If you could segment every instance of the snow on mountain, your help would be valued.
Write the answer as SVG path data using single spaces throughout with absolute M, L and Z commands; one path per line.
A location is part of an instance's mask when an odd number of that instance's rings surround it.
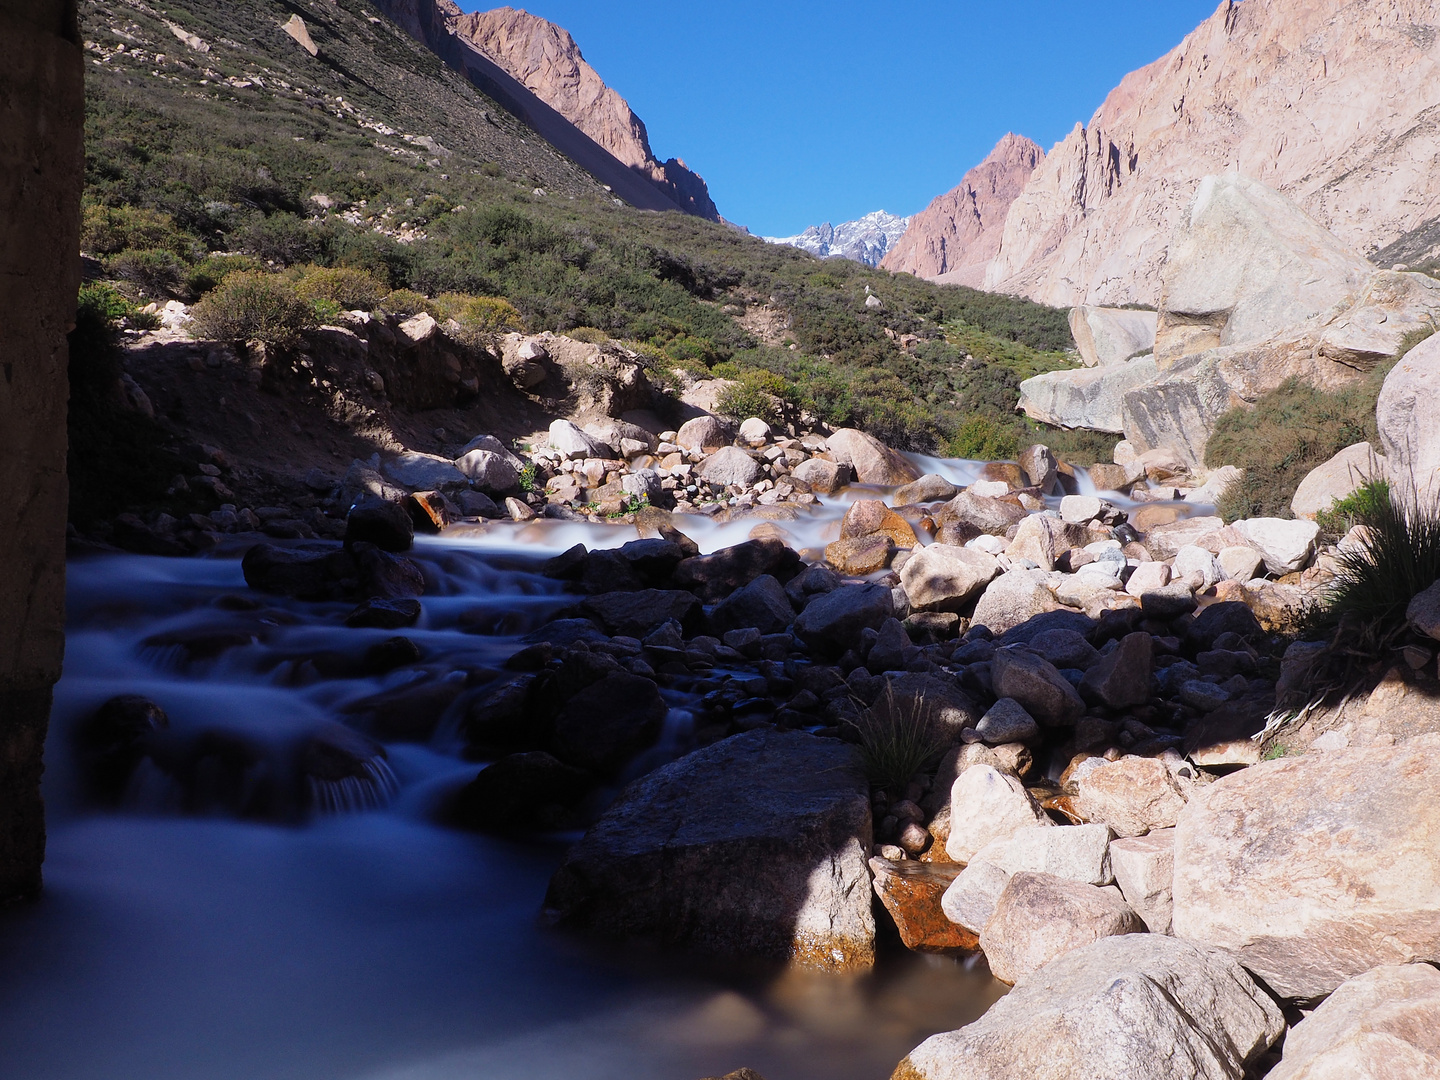
M 822 258 L 848 258 L 872 266 L 877 266 L 888 250 L 904 233 L 910 221 L 909 217 L 898 217 L 881 210 L 864 215 L 859 219 L 834 226 L 829 222 L 808 228 L 799 235 L 784 238 L 764 237 L 769 242 L 796 247 Z

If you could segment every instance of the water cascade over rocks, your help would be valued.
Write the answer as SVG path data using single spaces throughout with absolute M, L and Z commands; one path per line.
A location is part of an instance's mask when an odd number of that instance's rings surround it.
M 1372 868 L 1374 935 L 1345 929 L 1356 902 L 1297 887 L 1283 867 L 1234 847 L 1232 807 L 1265 806 L 1274 852 L 1298 817 L 1353 832 L 1379 804 L 1374 790 L 1331 800 L 1323 766 L 1259 766 L 1261 734 L 1289 659 L 1284 633 L 1335 563 L 1308 523 L 1223 523 L 1195 498 L 1205 480 L 1158 456 L 1108 491 L 1040 446 L 1013 465 L 906 457 L 857 432 L 784 436 L 750 423 L 677 432 L 699 484 L 669 484 L 678 512 L 637 503 L 581 513 L 511 496 L 514 514 L 469 514 L 437 490 L 363 492 L 335 541 L 225 532 L 196 560 L 79 550 L 72 561 L 69 646 L 50 750 L 55 894 L 78 899 L 0 926 L 3 955 L 94 939 L 79 977 L 100 987 L 156 952 L 164 977 L 141 1001 L 146 1012 L 203 1029 L 215 1019 L 214 963 L 271 986 L 271 965 L 301 957 L 318 985 L 349 987 L 333 1007 L 283 987 L 257 1007 L 267 1022 L 302 1017 L 289 1063 L 300 1069 L 345 1051 L 374 1067 L 384 1058 L 360 1024 L 393 1034 L 420 1013 L 458 1036 L 410 1038 L 415 1074 L 513 1075 L 580 1076 L 573 1045 L 633 1076 L 721 1075 L 744 1064 L 781 1077 L 902 1076 L 1151 1075 L 1101 1067 L 1122 1032 L 1139 1055 L 1178 1046 L 1197 1076 L 1239 1076 L 1279 1037 L 1284 1019 L 1252 974 L 1278 993 L 1308 999 L 1382 964 L 1436 959 L 1434 854 L 1394 837 L 1408 885 Z M 3 985 L 55 1012 L 52 1020 L 0 1020 L 1 1061 L 61 1061 L 64 1076 L 102 1075 L 99 1050 L 65 1040 L 61 985 L 17 962 Z M 481 438 L 461 458 L 477 476 L 549 466 L 606 486 L 645 471 L 651 443 L 621 436 L 632 456 L 586 473 L 596 435 L 558 425 L 529 462 Z M 1364 750 L 1356 782 L 1410 792 L 1410 753 Z M 174 1076 L 170 1043 L 146 1022 L 121 1063 L 149 1076 Z M 834 465 L 835 491 L 779 491 L 790 467 Z M 163 933 L 124 901 L 133 890 L 177 894 Z M 221 1042 L 213 1049 L 269 1073 L 275 1045 Z M 356 940 L 385 961 L 374 991 L 354 984 Z M 1079 1024 L 1068 1073 L 1032 1059 Z M 1266 920 L 1288 902 L 1308 912 L 1285 931 Z M 1317 867 L 1346 857 L 1340 840 L 1312 846 Z M 1266 890 L 1249 904 L 1244 882 L 1260 874 Z

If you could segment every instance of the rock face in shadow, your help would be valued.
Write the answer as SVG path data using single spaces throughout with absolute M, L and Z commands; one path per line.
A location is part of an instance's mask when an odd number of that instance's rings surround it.
M 1240 1080 L 1246 1067 L 1276 1040 L 1286 1027 L 1280 1010 L 1235 961 L 1221 952 L 1158 935 L 1133 934 L 1106 938 L 1070 952 L 1023 979 L 979 1020 L 960 1030 L 932 1036 L 915 1049 L 896 1069 L 891 1080 L 1171 1080 L 1182 1076 L 1199 1080 Z
M 852 746 L 802 733 L 763 729 L 732 737 L 693 753 L 631 784 L 600 820 L 570 852 L 551 880 L 544 907 L 551 922 L 612 938 L 649 940 L 668 947 L 839 970 L 867 968 L 874 960 L 874 924 L 867 857 L 872 843 L 868 783 Z
M 66 481 L 67 334 L 73 321 L 80 275 L 78 258 L 79 200 L 82 181 L 83 71 L 74 0 L 34 0 L 0 10 L 0 204 L 6 208 L 0 228 L 0 457 L 6 463 L 0 474 L 0 578 L 0 902 L 38 892 L 46 837 L 40 784 L 52 686 L 59 677 L 63 652 Z

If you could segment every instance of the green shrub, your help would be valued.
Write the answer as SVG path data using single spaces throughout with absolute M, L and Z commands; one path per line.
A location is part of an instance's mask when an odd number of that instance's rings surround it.
M 577 341 L 595 344 L 605 344 L 609 339 L 609 335 L 604 331 L 593 327 L 579 326 L 565 331 L 565 335 Z
M 310 265 L 301 270 L 295 282 L 294 291 L 299 298 L 311 304 L 323 301 L 335 305 L 335 312 L 354 310 L 373 311 L 388 293 L 388 286 L 375 275 L 365 270 L 349 267 L 336 267 L 330 268 Z
M 251 256 L 240 254 L 211 254 L 198 261 L 187 275 L 185 284 L 191 295 L 198 297 L 214 289 L 231 273 L 249 271 L 259 271 L 264 268 L 259 261 Z
M 139 206 L 108 206 L 87 200 L 82 209 L 80 241 L 82 250 L 100 256 L 115 255 L 128 250 L 165 250 L 176 256 L 187 257 L 196 252 L 199 243 L 176 226 L 171 215 Z
M 302 330 L 313 323 L 314 317 L 310 307 L 296 295 L 293 284 L 280 275 L 254 272 L 232 273 L 193 308 L 193 332 L 197 337 L 236 342 L 255 340 L 273 346 L 286 346 L 294 343 Z
M 1427 325 L 1413 329 L 1404 333 L 1395 354 L 1397 360 L 1401 358 L 1417 345 L 1435 334 L 1437 326 L 1432 322 Z
M 1329 509 L 1318 512 L 1316 520 L 1326 538 L 1337 539 L 1342 537 L 1357 525 L 1373 525 L 1382 518 L 1391 500 L 1390 486 L 1385 479 L 1376 479 L 1362 484 L 1347 496 L 1334 502 Z
M 127 250 L 107 260 L 107 269 L 115 278 L 133 283 L 147 296 L 174 296 L 179 292 L 189 273 L 188 267 L 171 251 L 161 248 L 137 250 Z
M 769 423 L 782 423 L 784 419 L 784 403 L 792 394 L 792 390 L 780 376 L 768 371 L 751 369 L 734 372 L 734 384 L 724 389 L 717 399 L 717 410 L 722 414 L 740 420 L 757 417 Z
M 505 299 L 493 297 L 476 297 L 450 293 L 436 297 L 433 304 L 437 311 L 437 318 L 454 319 L 460 328 L 453 333 L 460 342 L 472 348 L 489 349 L 499 334 L 523 330 L 523 322 L 517 309 Z
M 383 312 L 403 318 L 408 318 L 423 311 L 433 313 L 431 300 L 423 294 L 409 289 L 398 289 L 390 292 L 380 301 L 380 308 Z
M 1205 464 L 1213 468 L 1231 464 L 1244 470 L 1244 484 L 1231 485 L 1237 491 L 1223 505 L 1240 516 L 1291 517 L 1289 505 L 1299 484 L 1309 472 L 1349 445 L 1376 439 L 1375 406 L 1384 372 L 1378 370 L 1366 378 L 1330 393 L 1293 377 L 1257 400 L 1253 406 L 1233 408 L 1220 417 L 1205 449 Z M 1249 512 L 1240 513 L 1243 504 Z
M 952 457 L 980 461 L 1015 460 L 1021 448 L 1021 438 L 1016 425 L 1004 422 L 1009 418 L 1000 418 L 990 415 L 976 413 L 966 418 L 947 444 L 946 453 Z
M 1369 517 L 1367 533 L 1357 549 L 1340 551 L 1340 569 L 1325 598 L 1321 621 L 1344 630 L 1348 646 L 1362 653 L 1381 655 L 1403 634 L 1406 626 L 1405 610 L 1413 597 L 1440 579 L 1440 511 L 1433 505 L 1418 505 L 1412 493 L 1407 500 L 1393 495 L 1377 503 L 1373 487 L 1363 499 Z

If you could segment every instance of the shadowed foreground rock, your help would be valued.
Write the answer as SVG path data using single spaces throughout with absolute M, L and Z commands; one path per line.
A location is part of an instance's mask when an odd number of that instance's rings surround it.
M 614 938 L 653 940 L 665 946 L 843 970 L 868 967 L 874 960 L 874 925 L 867 858 L 872 841 L 868 786 L 853 747 L 802 733 L 763 729 L 725 739 L 635 781 L 568 855 L 551 880 L 544 911 L 551 922 Z
M 1280 1009 L 1227 954 L 1158 935 L 1137 934 L 1106 938 L 1068 953 L 1025 978 L 976 1022 L 960 1030 L 931 1036 L 896 1068 L 891 1080 L 1173 1080 L 1240 1080 L 1247 1064 L 1266 1050 L 1285 1029 Z
M 1196 793 L 1179 816 L 1175 835 L 1174 930 L 1179 937 L 1226 948 L 1281 996 L 1307 998 L 1328 994 L 1346 980 L 1380 965 L 1440 959 L 1440 862 L 1435 851 L 1440 819 L 1434 792 L 1435 759 L 1440 750 L 1440 735 L 1421 735 L 1393 747 L 1339 750 L 1250 766 Z
M 59 676 L 63 651 L 66 480 L 67 333 L 73 324 L 81 268 L 77 259 L 80 191 L 83 178 L 83 87 L 82 56 L 74 0 L 31 0 L 0 5 L 0 205 L 5 209 L 0 230 L 0 455 L 0 678 L 0 902 L 36 893 L 40 887 L 45 834 L 40 784 L 52 686 Z

